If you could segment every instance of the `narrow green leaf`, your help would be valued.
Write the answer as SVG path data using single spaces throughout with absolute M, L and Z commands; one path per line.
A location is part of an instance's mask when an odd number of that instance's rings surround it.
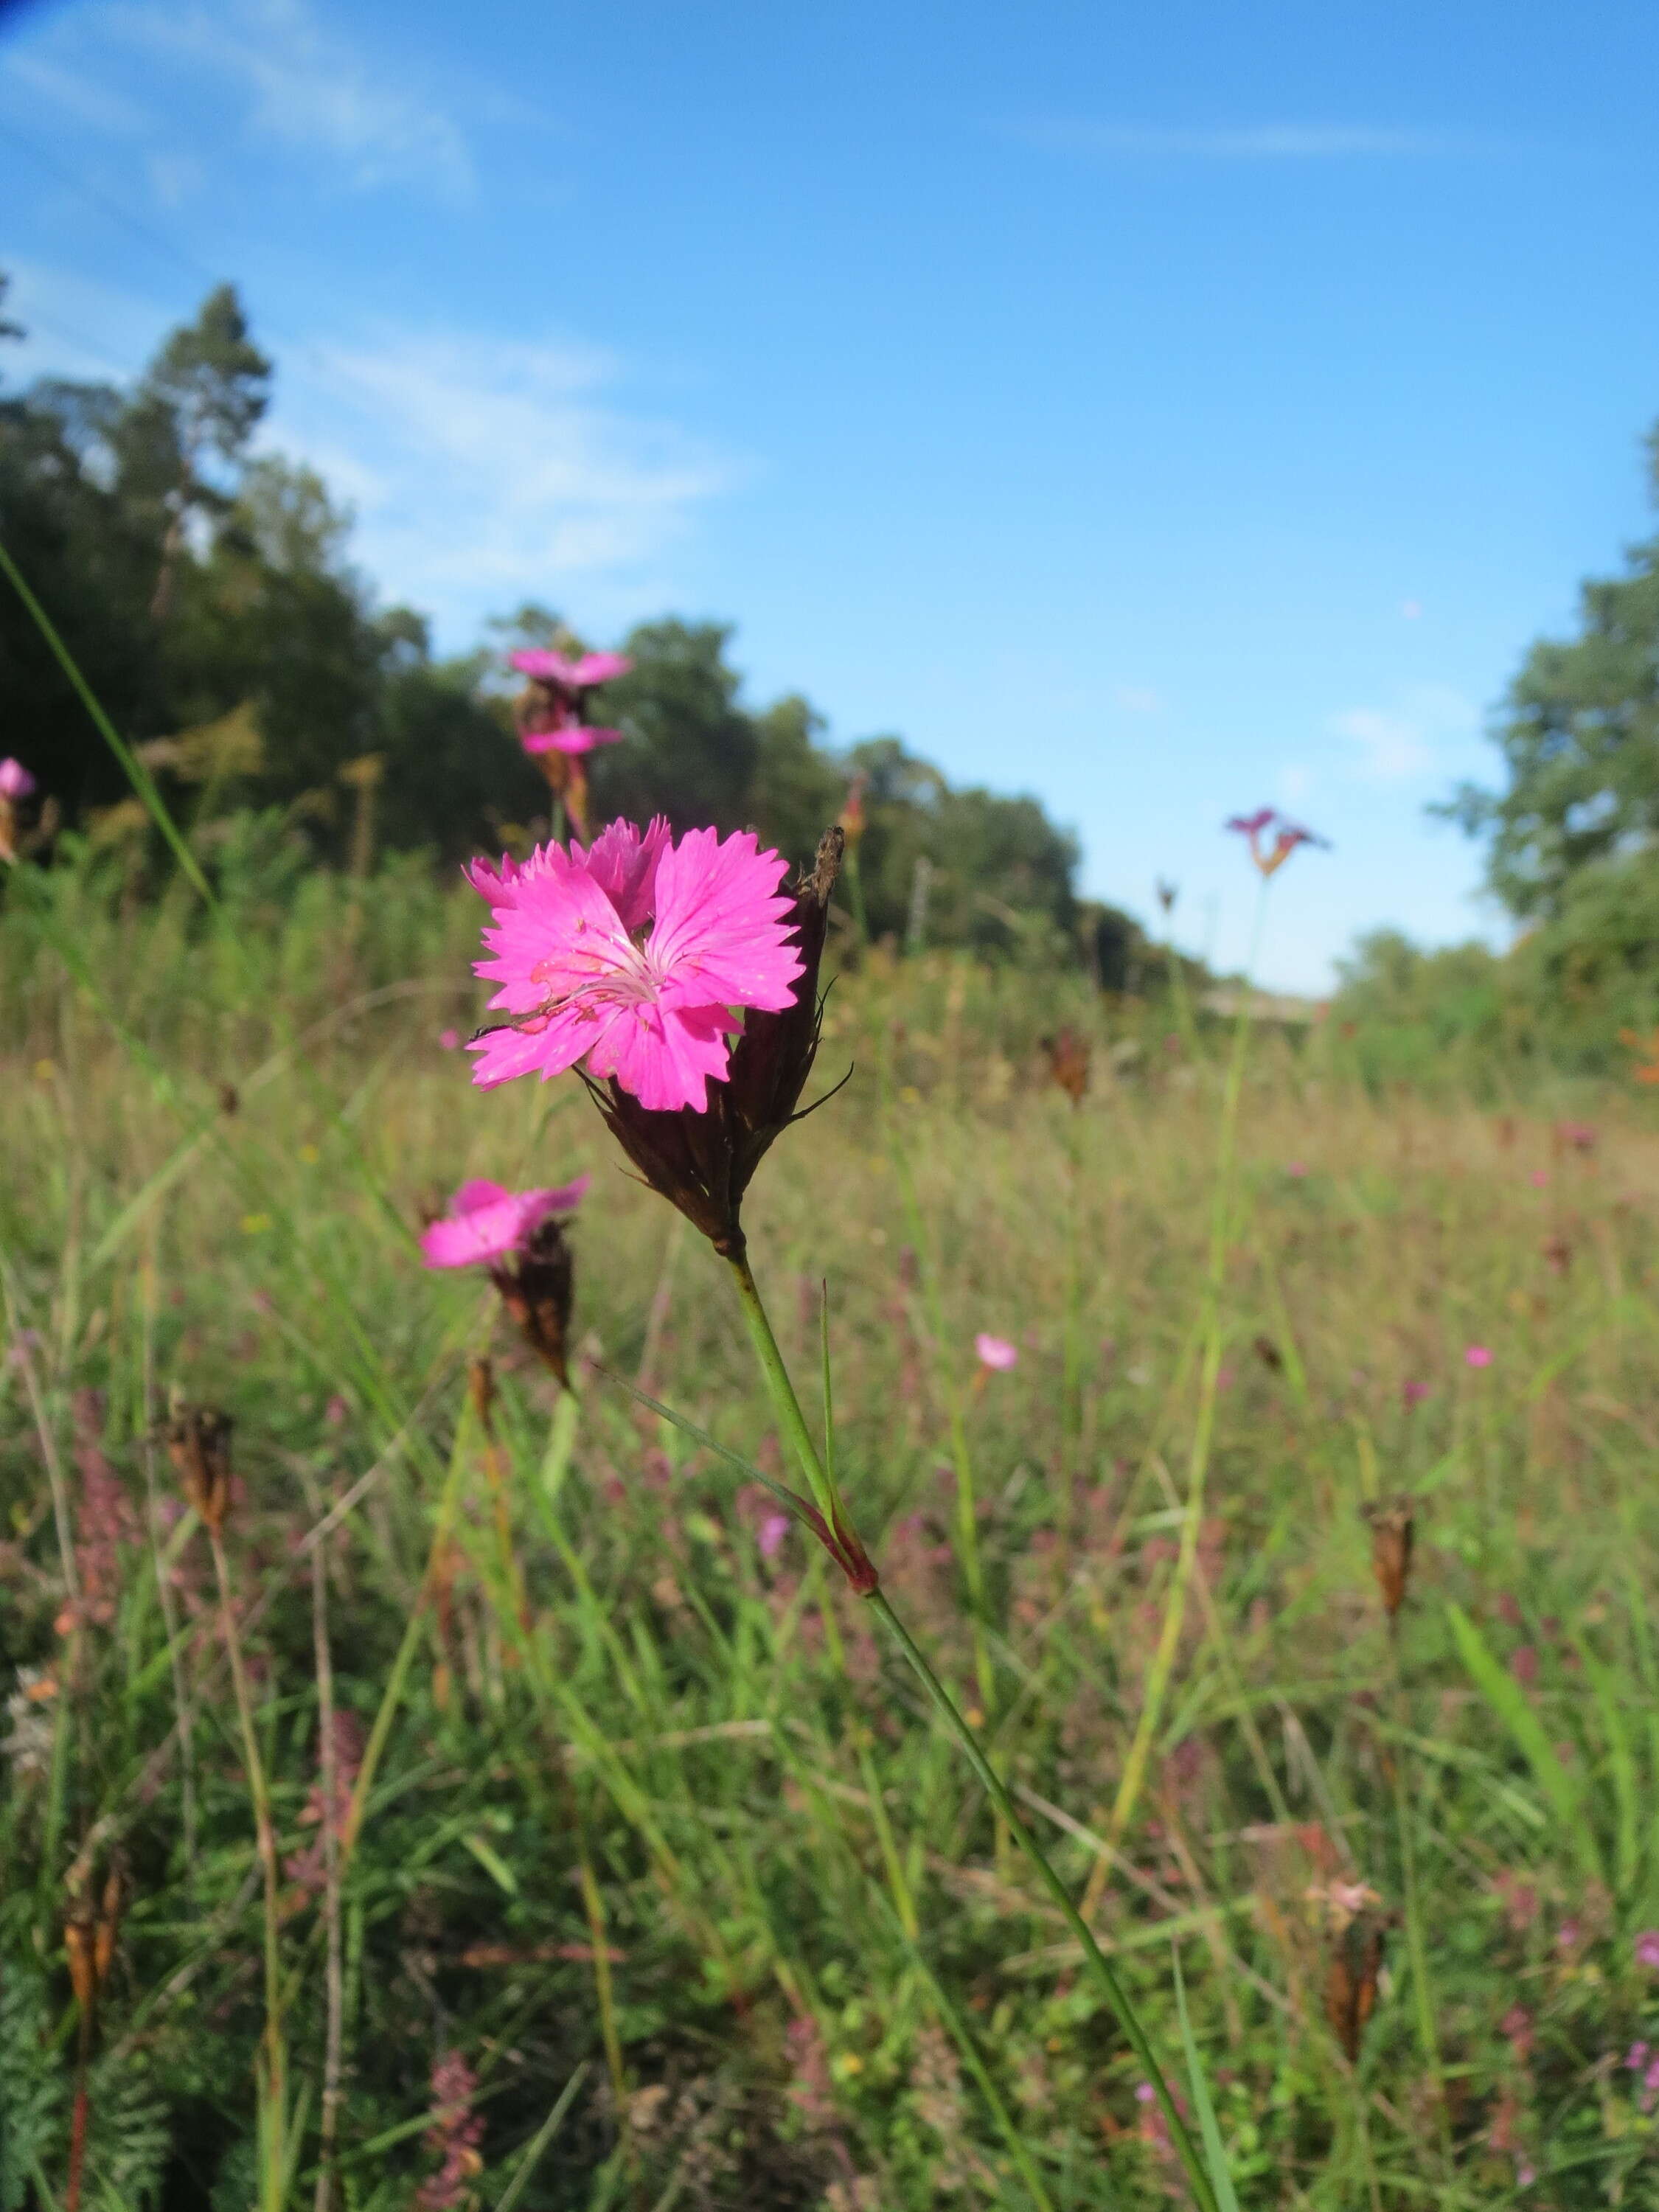
M 1240 2212 L 1225 2152 L 1202 2063 L 1192 2031 L 1178 1948 L 1171 1945 L 1171 1956 L 1181 2030 L 1188 2077 L 1199 2122 L 1206 2170 L 1217 2200 L 1218 2212 Z
M 1455 1602 L 1447 1607 L 1453 1634 L 1467 1670 L 1498 1718 L 1505 1725 L 1527 1760 L 1535 1782 L 1565 1830 L 1571 1835 L 1584 1870 L 1605 1884 L 1606 1874 L 1600 1846 L 1584 1814 L 1582 1783 L 1569 1773 L 1553 1747 L 1539 1717 L 1517 1684 L 1497 1660 L 1467 1614 Z

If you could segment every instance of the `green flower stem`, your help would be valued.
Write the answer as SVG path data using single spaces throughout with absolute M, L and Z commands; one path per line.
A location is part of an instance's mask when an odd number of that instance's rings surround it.
M 744 1252 L 740 1249 L 728 1257 L 743 1313 L 781 1430 L 798 1458 L 815 1504 L 832 1530 L 843 1517 L 834 1484 L 807 1425 Z
M 866 1601 L 881 1616 L 1013 1836 L 1039 1875 L 1079 1942 L 1154 2092 L 1201 2212 L 1218 2212 L 1217 2200 L 1203 2165 L 1130 1997 L 1056 1871 L 1043 1852 L 968 1723 L 916 1643 L 878 1588 Z
M 866 1602 L 880 1615 L 968 1759 L 1012 1837 L 1033 1865 L 1080 1945 L 1158 2100 L 1201 2212 L 1219 2212 L 1214 2191 L 1131 2000 L 1057 1873 L 1042 1851 L 962 1713 L 879 1588 L 867 1594 Z M 831 1526 L 846 1525 L 834 1484 L 815 1445 L 745 1256 L 740 1252 L 730 1259 L 745 1319 L 781 1425 L 796 1452 L 816 1502 Z

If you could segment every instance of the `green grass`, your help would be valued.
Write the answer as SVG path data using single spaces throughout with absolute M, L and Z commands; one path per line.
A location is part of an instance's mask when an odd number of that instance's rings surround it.
M 765 1492 L 596 1373 L 613 1369 L 774 1477 L 793 1479 L 724 1269 L 622 1166 L 574 1082 L 475 1094 L 438 1031 L 474 1018 L 466 963 L 477 905 L 395 872 L 350 895 L 316 877 L 272 884 L 256 853 L 205 915 L 185 888 L 125 914 L 94 866 L 13 881 L 0 930 L 0 1279 L 10 1353 L 0 1372 L 0 1695 L 10 1699 L 0 1804 L 0 2206 L 64 2204 L 81 2030 L 64 1937 L 120 1875 L 119 1930 L 87 2037 L 84 2205 L 314 2205 L 328 2082 L 338 2076 L 332 2202 L 402 2210 L 440 2170 L 431 2068 L 459 2051 L 479 2083 L 452 2201 L 535 2208 L 1158 2206 L 1184 2189 L 1126 2044 L 1069 1935 L 895 1649 L 793 1531 L 764 1559 Z M 1659 1141 L 1637 1101 L 1601 1101 L 1593 1152 L 1560 1144 L 1547 1095 L 1493 1113 L 1353 1082 L 1338 1036 L 1252 1046 L 1218 1266 L 1211 1245 L 1224 1038 L 1173 1052 L 1138 1009 L 1103 1012 L 1078 982 L 878 957 L 832 994 L 821 1073 L 854 1081 L 764 1164 L 748 1211 L 755 1268 L 810 1418 L 819 1413 L 819 1285 L 828 1282 L 838 1476 L 884 1582 L 1091 1921 L 1242 2208 L 1659 2204 L 1655 2130 L 1624 2054 L 1659 2033 L 1659 1979 L 1633 1948 L 1659 1917 L 1659 1685 L 1653 1631 Z M 210 1552 L 155 1436 L 170 1391 L 233 1414 L 238 1490 L 224 1530 L 228 1577 L 281 1861 L 313 1850 L 323 1696 L 356 1717 L 370 1752 L 334 1894 L 285 1870 L 275 1920 L 287 2131 L 258 2108 L 266 1929 L 248 1778 Z M 514 1340 L 486 1284 L 422 1270 L 418 1218 L 468 1174 L 550 1182 L 587 1168 L 596 1183 L 576 1225 L 578 1394 L 563 1401 Z M 1376 2004 L 1351 2067 L 1328 2021 L 1333 1881 L 1368 1885 L 1383 1941 Z M 1372 1586 L 1364 1503 L 1418 1493 L 1417 1568 L 1395 1646 Z M 1038 1036 L 1067 1018 L 1095 1036 L 1095 1084 L 1079 1113 L 1043 1083 Z M 469 1359 L 495 1358 L 494 1453 L 468 1395 Z M 1012 1374 L 978 1372 L 976 1329 L 1021 1344 Z M 1182 1547 L 1193 1467 L 1205 1475 L 1201 1524 Z

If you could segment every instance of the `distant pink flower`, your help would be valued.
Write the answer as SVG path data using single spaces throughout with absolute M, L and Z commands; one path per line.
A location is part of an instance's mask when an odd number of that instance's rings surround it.
M 1547 1186 L 1550 1179 L 1547 1171 L 1540 1169 L 1531 1170 L 1530 1181 L 1534 1187 L 1541 1188 Z
M 35 778 L 15 757 L 0 759 L 0 799 L 15 800 L 28 797 L 36 787 Z
M 1536 1682 L 1539 1672 L 1539 1658 L 1535 1648 L 1529 1644 L 1521 1644 L 1510 1654 L 1509 1664 L 1510 1671 L 1514 1679 L 1524 1686 L 1529 1686 Z
M 1649 1969 L 1659 1969 L 1659 1929 L 1650 1929 L 1640 1933 L 1637 1937 L 1634 1948 L 1634 1957 L 1637 1964 Z
M 441 2053 L 433 2065 L 430 2079 L 434 2106 L 429 2124 L 422 2138 L 426 2148 L 443 2160 L 438 2172 L 422 2185 L 413 2201 L 422 2212 L 443 2212 L 463 2203 L 471 2193 L 471 2185 L 484 2168 L 478 2146 L 484 2133 L 484 2120 L 471 2109 L 477 2087 L 477 2076 L 461 2053 L 451 2051 Z
M 1494 1355 L 1491 1348 L 1482 1345 L 1472 1344 L 1467 1347 L 1464 1355 L 1465 1364 L 1471 1369 L 1480 1370 L 1489 1367 L 1492 1363 Z
M 1524 2005 L 1517 2003 L 1510 2008 L 1500 2023 L 1500 2032 L 1510 2043 L 1518 2061 L 1526 2063 L 1534 2042 L 1534 2028 L 1533 2016 Z
M 1557 1134 L 1562 1143 L 1581 1152 L 1589 1152 L 1595 1148 L 1597 1141 L 1596 1132 L 1593 1127 L 1581 1122 L 1565 1121 L 1558 1125 Z
M 548 648 L 528 648 L 514 651 L 508 655 L 509 665 L 522 674 L 566 692 L 580 693 L 628 672 L 634 665 L 629 658 L 616 653 L 593 653 L 570 659 Z
M 571 757 L 580 757 L 598 747 L 623 741 L 623 732 L 617 729 L 568 725 L 526 734 L 521 741 L 525 751 L 532 756 L 555 751 Z
M 1298 1159 L 1288 1163 L 1285 1172 L 1294 1180 L 1305 1178 L 1309 1171 L 1305 1163 Z
M 804 967 L 790 933 L 794 902 L 778 894 L 786 864 L 748 831 L 720 840 L 714 830 L 690 830 L 674 845 L 660 821 L 644 830 L 618 821 L 585 850 L 580 843 L 540 847 L 522 866 L 475 862 L 468 875 L 491 905 L 493 925 L 483 933 L 492 957 L 475 964 L 477 975 L 501 985 L 489 1006 L 514 1018 L 470 1047 L 478 1054 L 473 1081 L 485 1088 L 535 1072 L 546 1079 L 583 1061 L 592 1078 L 612 1077 L 650 1110 L 707 1109 L 707 1079 L 724 1079 L 740 1009 L 786 1010 Z
M 1428 1399 L 1431 1394 L 1431 1385 L 1420 1380 L 1407 1379 L 1401 1383 L 1401 1399 L 1406 1408 L 1409 1410 Z
M 336 1394 L 329 1398 L 325 1408 L 325 1419 L 330 1426 L 340 1426 L 349 1419 L 350 1409 L 348 1401 L 342 1395 Z
M 514 1194 L 495 1182 L 477 1178 L 466 1183 L 453 1196 L 450 1217 L 431 1223 L 422 1235 L 421 1243 L 427 1267 L 436 1268 L 498 1262 L 523 1249 L 532 1231 L 549 1216 L 574 1212 L 592 1179 L 584 1174 L 565 1186 Z
M 453 1027 L 447 1027 L 439 1033 L 438 1041 L 440 1048 L 447 1051 L 453 1051 L 459 1048 L 462 1041 L 459 1031 Z
M 1251 858 L 1263 877 L 1271 877 L 1298 846 L 1304 844 L 1328 848 L 1327 841 L 1305 828 L 1279 814 L 1276 809 L 1264 807 L 1249 815 L 1231 817 L 1224 825 L 1228 831 L 1243 835 L 1249 842 Z M 1272 848 L 1264 850 L 1261 840 L 1266 830 L 1277 823 Z
M 1017 1346 L 1009 1340 L 990 1334 L 981 1332 L 976 1334 L 975 1340 L 976 1354 L 983 1367 L 994 1371 L 1006 1371 L 1016 1367 L 1019 1356 Z
M 769 1560 L 775 1556 L 781 1546 L 790 1527 L 790 1516 L 780 1512 L 769 1515 L 763 1520 L 757 1531 L 757 1542 L 762 1556 Z

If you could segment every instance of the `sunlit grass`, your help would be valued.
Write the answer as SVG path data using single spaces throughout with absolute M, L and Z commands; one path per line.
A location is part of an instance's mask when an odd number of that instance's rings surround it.
M 388 878 L 343 933 L 322 890 L 118 916 L 66 871 L 49 907 L 15 890 L 0 935 L 0 1255 L 10 1351 L 0 1378 L 0 1691 L 12 1699 L 0 1832 L 5 2198 L 64 2202 L 77 2040 L 64 1928 L 118 1869 L 125 1896 L 88 2062 L 84 2203 L 260 2202 L 254 2058 L 267 2021 L 256 1829 L 210 1557 L 154 1431 L 170 1390 L 234 1416 L 238 1491 L 225 1526 L 226 1567 L 285 1875 L 279 1931 L 290 2138 L 264 2148 L 265 2200 L 313 2203 L 334 2020 L 336 2203 L 400 2208 L 449 2163 L 479 2204 L 878 2206 L 1162 2203 L 1182 2189 L 1135 2067 L 1060 1923 L 892 1651 L 793 1536 L 762 1553 L 769 1500 L 597 1374 L 617 1370 L 775 1474 L 784 1464 L 723 1269 L 629 1176 L 573 1082 L 476 1095 L 440 1031 L 469 1025 L 471 905 Z M 1126 1977 L 1173 2078 L 1188 2079 L 1170 1944 L 1241 2204 L 1498 2203 L 1640 2202 L 1654 2138 L 1632 2044 L 1659 2035 L 1659 1975 L 1635 1951 L 1659 1913 L 1659 1683 L 1652 1642 L 1656 1140 L 1639 1103 L 1604 1102 L 1580 1150 L 1547 1096 L 1491 1110 L 1358 1086 L 1334 1036 L 1255 1040 L 1240 1107 L 1237 1195 L 1219 1258 L 1215 1422 L 1192 1576 L 1141 1778 L 1123 1785 L 1177 1571 L 1202 1364 L 1223 1037 L 1175 1050 L 1136 1009 L 1101 1010 L 1080 982 L 878 958 L 834 992 L 820 1073 L 854 1081 L 764 1164 L 745 1214 L 763 1290 L 798 1383 L 815 1376 L 827 1281 L 841 1480 L 886 1579 Z M 506 1334 L 486 1285 L 421 1269 L 418 1221 L 467 1175 L 537 1182 L 596 1176 L 577 1224 L 576 1401 Z M 335 1961 L 310 1850 L 319 1778 L 316 1531 L 333 1698 L 368 1746 L 337 1869 Z M 1394 1644 L 1372 1581 L 1364 1504 L 1415 1495 L 1417 1564 Z M 1094 1083 L 1079 1110 L 1044 1082 L 1040 1035 L 1064 1019 L 1093 1036 Z M 1332 2023 L 1334 1960 L 1362 1978 L 1375 1932 L 1382 1970 L 1352 2065 Z M 476 2138 L 434 2118 L 433 2063 L 456 2051 L 478 2081 Z M 982 1602 L 966 1607 L 958 1492 L 967 1450 Z M 88 1468 L 101 1437 L 125 1510 L 88 1514 Z M 1019 1346 L 1013 1370 L 978 1368 L 978 1330 Z M 469 1361 L 494 1358 L 488 1429 Z

